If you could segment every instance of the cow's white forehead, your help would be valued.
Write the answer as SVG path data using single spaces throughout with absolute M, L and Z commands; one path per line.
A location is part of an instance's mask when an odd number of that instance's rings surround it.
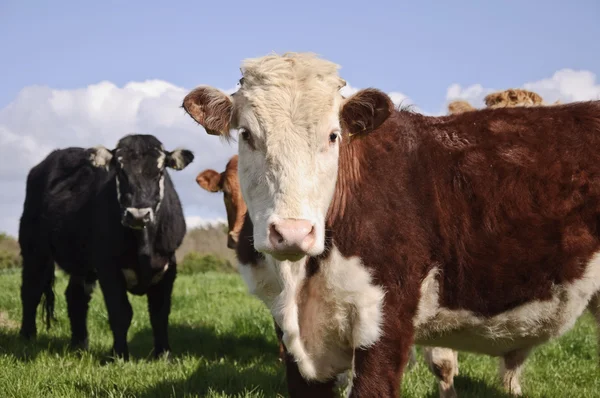
M 338 90 L 346 83 L 337 75 L 338 65 L 326 60 L 319 59 L 315 55 L 306 53 L 289 53 L 281 56 L 273 55 L 244 61 L 242 69 L 243 75 L 241 87 L 234 95 L 234 111 L 238 117 L 236 121 L 243 125 L 249 111 L 256 118 L 258 123 L 273 130 L 281 129 L 285 130 L 291 126 L 308 129 L 313 125 L 320 122 L 326 114 L 331 113 L 336 98 L 340 95 Z

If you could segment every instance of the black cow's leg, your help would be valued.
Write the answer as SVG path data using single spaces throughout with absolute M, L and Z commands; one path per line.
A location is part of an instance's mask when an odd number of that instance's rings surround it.
M 292 398 L 298 397 L 323 398 L 334 398 L 336 395 L 335 388 L 336 378 L 326 382 L 308 381 L 303 378 L 298 368 L 297 363 L 292 355 L 289 354 L 286 349 L 285 355 L 286 373 L 287 384 L 289 396 Z
M 20 331 L 20 335 L 27 340 L 33 338 L 37 335 L 36 320 L 37 308 L 41 300 L 42 295 L 45 289 L 52 287 L 54 268 L 53 259 L 48 256 L 44 256 L 39 253 L 23 253 L 22 276 L 21 294 L 22 310 L 22 322 Z
M 65 292 L 69 317 L 71 326 L 71 347 L 75 349 L 88 349 L 87 315 L 94 284 L 93 278 L 85 278 L 78 276 L 71 276 L 69 283 Z
M 103 272 L 98 275 L 100 284 L 107 310 L 114 341 L 113 346 L 113 352 L 115 356 L 128 360 L 129 356 L 127 341 L 127 333 L 130 326 L 133 315 L 133 311 L 127 296 L 124 277 L 117 273 L 107 273 Z
M 158 283 L 150 287 L 147 294 L 150 319 L 153 331 L 154 341 L 154 356 L 158 357 L 164 354 L 167 355 L 171 352 L 168 337 L 168 322 L 171 306 L 171 299 L 173 286 L 176 275 L 176 262 L 173 260 L 165 274 Z

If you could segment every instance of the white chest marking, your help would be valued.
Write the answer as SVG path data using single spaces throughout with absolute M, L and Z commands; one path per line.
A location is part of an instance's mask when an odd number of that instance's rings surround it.
M 416 315 L 413 320 L 415 331 L 415 343 L 430 346 L 437 346 L 498 356 L 519 348 L 530 347 L 561 335 L 570 329 L 585 309 L 591 297 L 600 290 L 600 254 L 596 254 L 588 264 L 584 275 L 579 279 L 567 284 L 552 286 L 552 299 L 542 301 L 536 300 L 491 317 L 483 317 L 466 310 L 450 310 L 439 305 L 439 286 L 436 276 L 438 269 L 433 268 L 421 284 L 421 297 Z
M 319 272 L 309 278 L 306 275 L 305 261 L 293 262 L 279 262 L 267 256 L 266 260 L 255 266 L 240 265 L 239 269 L 250 291 L 265 303 L 283 332 L 283 340 L 286 347 L 296 360 L 301 373 L 306 379 L 325 380 L 352 368 L 353 348 L 369 346 L 376 342 L 381 334 L 384 292 L 382 288 L 373 284 L 371 275 L 358 258 L 344 258 L 334 246 L 327 259 L 320 262 Z
M 134 287 L 139 283 L 138 278 L 136 273 L 133 269 L 127 268 L 120 269 L 124 276 L 128 290 Z M 169 266 L 168 261 L 164 266 L 159 272 L 154 275 L 149 285 L 154 285 L 160 281 L 163 277 Z

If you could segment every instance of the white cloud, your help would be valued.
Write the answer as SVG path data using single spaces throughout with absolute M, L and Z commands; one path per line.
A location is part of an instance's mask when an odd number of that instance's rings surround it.
M 401 106 L 414 105 L 413 101 L 406 95 L 402 93 L 398 92 L 389 92 L 388 94 L 391 99 L 396 106 Z M 346 98 L 347 98 L 359 91 L 361 89 L 351 86 L 350 84 L 346 84 L 340 91 L 341 94 Z M 415 106 L 413 106 L 413 110 L 418 112 L 422 112 Z
M 552 77 L 524 84 L 520 87 L 537 93 L 543 98 L 546 103 L 553 103 L 558 100 L 564 103 L 576 101 L 595 100 L 600 99 L 600 82 L 596 81 L 596 75 L 590 71 L 582 70 L 563 69 L 554 73 Z M 489 93 L 510 88 L 487 88 L 479 84 L 463 87 L 458 84 L 453 84 L 447 89 L 446 100 L 446 106 L 451 100 L 461 99 L 466 100 L 476 107 L 481 108 L 485 106 L 483 99 Z M 443 113 L 447 112 L 445 107 Z
M 553 74 L 552 78 L 544 79 L 531 83 L 527 83 L 522 87 L 536 92 L 542 96 L 546 102 L 552 103 L 560 99 L 563 103 L 577 101 L 596 100 L 600 99 L 600 82 L 596 81 L 596 75 L 589 71 L 581 70 L 563 69 Z
M 197 216 L 186 217 L 186 223 L 188 230 L 198 228 L 203 228 L 212 227 L 220 225 L 227 225 L 226 220 L 222 218 L 210 219 L 205 219 L 201 217 Z
M 447 90 L 446 98 L 448 102 L 454 100 L 461 99 L 469 101 L 474 107 L 480 108 L 485 106 L 484 101 L 484 97 L 488 94 L 496 90 L 488 88 L 484 88 L 481 84 L 475 84 L 464 88 L 458 84 L 452 84 Z
M 351 85 L 347 83 L 340 91 L 341 95 L 347 98 L 356 93 L 360 89 L 351 86 Z

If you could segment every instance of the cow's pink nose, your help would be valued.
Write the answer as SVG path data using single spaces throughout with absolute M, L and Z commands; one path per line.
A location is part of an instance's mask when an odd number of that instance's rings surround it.
M 272 246 L 273 252 L 296 254 L 305 253 L 313 247 L 315 243 L 316 235 L 315 230 L 311 222 L 306 220 L 289 219 L 285 219 L 270 224 L 269 230 L 269 240 Z

